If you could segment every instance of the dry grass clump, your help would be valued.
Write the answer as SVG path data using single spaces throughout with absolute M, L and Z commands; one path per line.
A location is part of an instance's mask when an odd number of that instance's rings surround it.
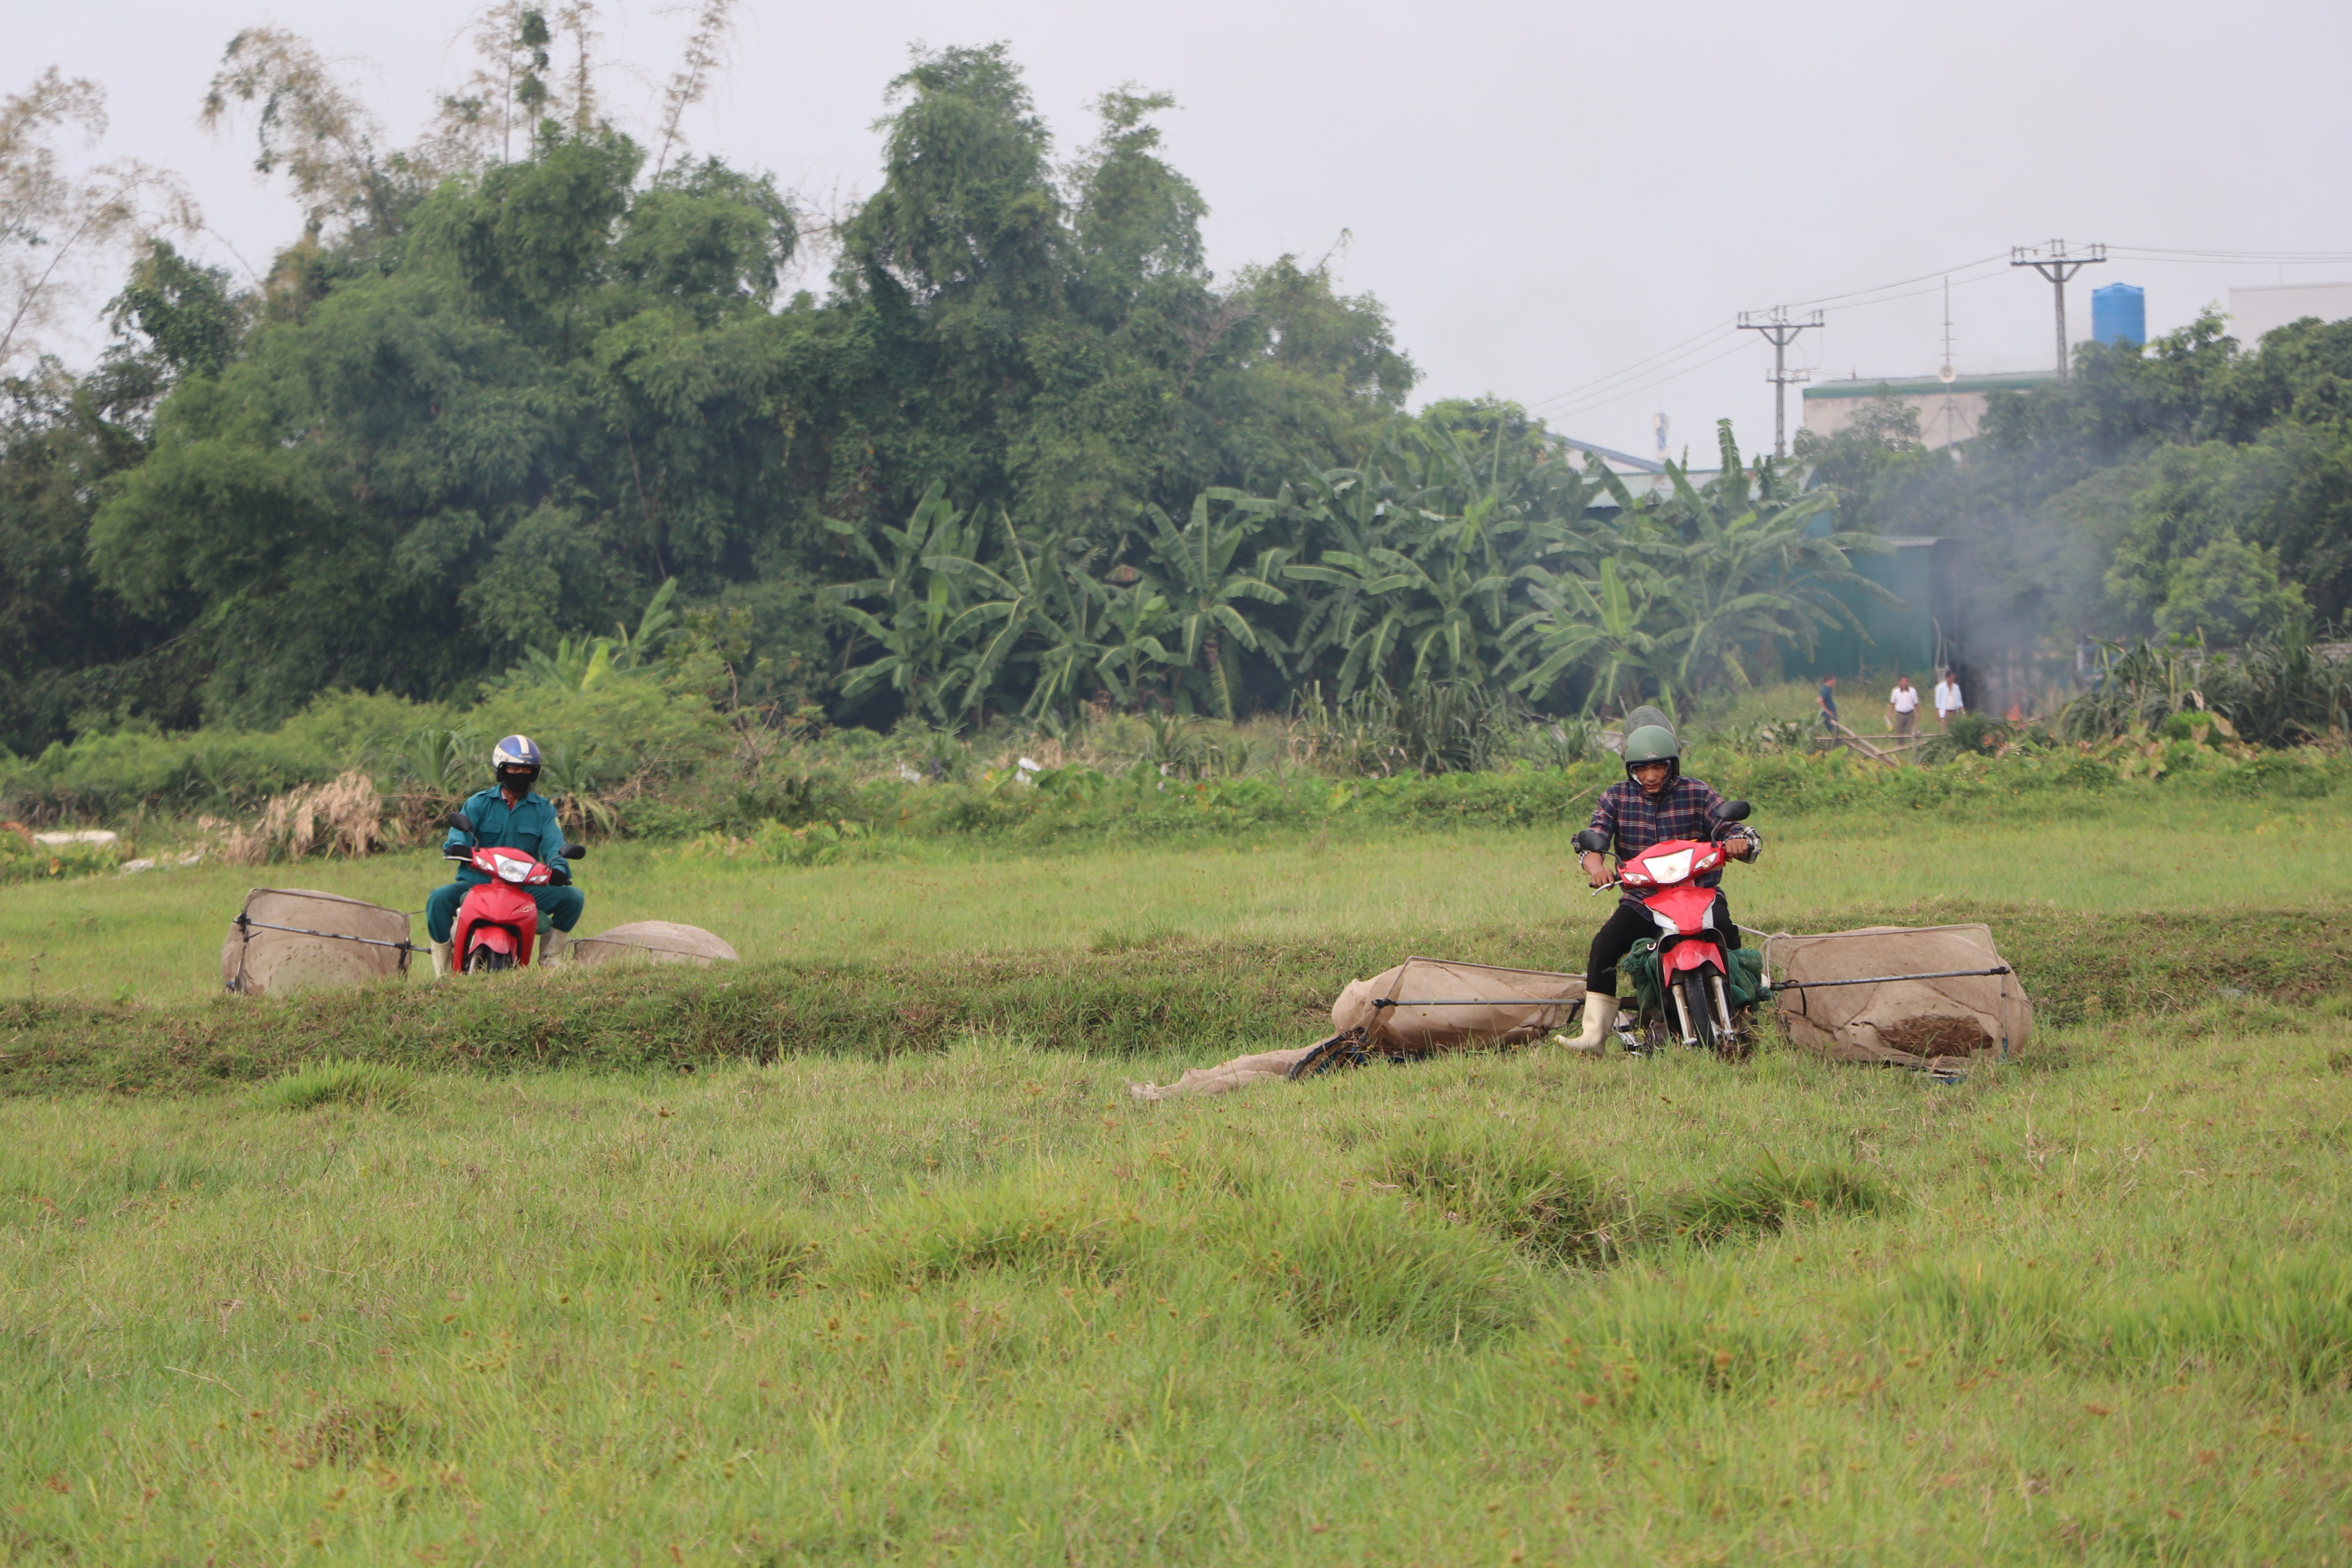
M 224 843 L 221 858 L 231 865 L 254 866 L 275 860 L 299 860 L 313 854 L 357 858 L 397 843 L 395 833 L 386 831 L 383 804 L 373 780 L 362 772 L 352 769 L 325 784 L 301 785 L 269 801 L 259 821 L 251 827 L 231 827 Z

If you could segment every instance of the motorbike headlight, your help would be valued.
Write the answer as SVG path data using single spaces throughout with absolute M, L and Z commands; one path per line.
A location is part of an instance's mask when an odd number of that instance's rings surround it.
M 1645 858 L 1644 868 L 1655 882 L 1663 884 L 1682 880 L 1689 876 L 1696 851 L 1685 848 L 1665 856 Z
M 498 873 L 500 879 L 512 883 L 521 883 L 528 875 L 529 869 L 527 863 L 514 858 L 501 857 L 498 863 Z

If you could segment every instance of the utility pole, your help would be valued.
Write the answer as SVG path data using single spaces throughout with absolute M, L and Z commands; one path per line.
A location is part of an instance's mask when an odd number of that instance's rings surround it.
M 1791 321 L 1784 305 L 1761 317 L 1741 311 L 1738 323 L 1740 329 L 1759 331 L 1775 348 L 1774 368 L 1768 380 L 1775 385 L 1775 459 L 1786 458 L 1785 386 L 1811 380 L 1809 371 L 1788 372 L 1785 363 L 1785 349 L 1802 331 L 1823 326 L 1823 314 L 1816 309 L 1809 320 Z
M 2070 379 L 2070 348 L 2066 326 L 2065 283 L 2084 267 L 2106 261 L 2105 244 L 2091 244 L 2082 255 L 2071 255 L 2064 241 L 2053 238 L 2046 247 L 2012 248 L 2011 267 L 2031 267 L 2053 284 L 2055 306 L 2056 363 L 2057 377 L 2062 384 Z
M 1945 447 L 1955 447 L 1958 443 L 1957 402 L 1949 388 L 1957 377 L 1954 352 L 1952 321 L 1949 312 L 1949 282 L 1948 275 L 1943 281 L 1944 311 L 1943 329 L 1943 355 L 1937 376 L 1947 388 L 1941 411 L 1945 427 Z

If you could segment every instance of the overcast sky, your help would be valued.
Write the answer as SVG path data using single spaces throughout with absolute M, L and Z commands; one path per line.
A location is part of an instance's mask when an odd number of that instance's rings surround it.
M 912 45 L 1010 43 L 1066 157 L 1091 136 L 1090 99 L 1128 81 L 1176 95 L 1167 146 L 1208 199 L 1209 258 L 1221 272 L 1286 253 L 1332 262 L 1346 289 L 1377 295 L 1423 375 L 1416 399 L 1492 393 L 1529 404 L 1568 435 L 1646 453 L 1663 411 L 1675 448 L 1709 449 L 1713 419 L 1731 416 L 1748 451 L 1770 446 L 1769 349 L 1728 327 L 1736 313 L 1924 278 L 1909 298 L 1838 304 L 1792 354 L 1822 376 L 1932 374 L 1943 357 L 1939 272 L 1953 272 L 1954 363 L 1961 374 L 2048 366 L 2053 353 L 2049 286 L 2003 265 L 2009 247 L 2058 237 L 2162 250 L 2352 253 L 2351 6 L 2339 0 L 1882 3 L 1396 4 L 1387 0 L 1205 0 L 1144 6 L 1001 0 L 796 6 L 745 0 L 727 81 L 689 123 L 697 149 L 770 170 L 821 205 L 876 185 L 882 91 Z M 175 166 L 192 181 L 215 232 L 257 268 L 295 232 L 299 215 L 283 189 L 256 184 L 244 133 L 215 142 L 194 123 L 199 97 L 229 35 L 263 20 L 300 31 L 348 66 L 399 142 L 469 65 L 467 0 L 409 0 L 397 5 L 214 0 L 0 0 L 16 91 L 49 63 L 107 87 L 113 123 L 105 150 Z M 2145 288 L 2151 331 L 2179 325 L 2233 285 L 2352 278 L 2352 263 L 2177 262 L 2117 257 L 2069 290 L 2076 338 L 2087 336 L 2091 285 L 2119 280 Z M 687 26 L 678 11 L 607 0 L 602 16 L 618 107 L 644 123 Z

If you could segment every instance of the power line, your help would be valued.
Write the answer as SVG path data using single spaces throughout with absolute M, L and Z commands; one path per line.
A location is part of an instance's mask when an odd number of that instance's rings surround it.
M 1724 342 L 1723 333 L 1737 331 L 1737 322 L 1720 322 L 1609 374 L 1582 383 L 1526 405 L 1529 411 L 1549 410 L 1553 417 L 1569 417 L 1580 410 L 1555 408 L 1555 405 L 1570 402 L 1594 406 L 1617 399 L 1618 392 L 1592 404 L 1590 399 L 1615 383 L 1645 374 Z M 1840 309 L 1857 309 L 1913 296 L 1887 292 L 1932 280 L 1938 286 L 1947 273 L 1937 271 L 1864 289 L 1794 302 L 1791 308 L 1801 309 L 1850 300 L 1857 303 L 1836 306 Z M 1948 270 L 1958 274 L 2007 259 L 1999 255 L 1965 261 Z M 1676 376 L 1728 356 L 1726 353 L 1685 367 Z M 1627 389 L 1622 395 L 1664 383 L 1653 382 L 1640 389 Z M 1963 283 L 1983 280 L 1982 277 L 1959 279 Z M 1869 299 L 1874 295 L 1888 295 L 1886 299 Z
M 1596 394 L 1570 406 L 1551 410 L 1547 418 L 1568 419 L 1642 394 L 1745 352 L 1748 346 L 1744 339 L 1732 342 L 1721 352 L 1706 359 L 1633 386 Z
M 1937 282 L 1946 276 L 2007 259 L 2005 256 L 1998 255 L 1976 258 L 1942 269 L 1871 288 L 1791 302 L 1790 308 L 1799 309 L 1829 305 L 1840 300 L 1855 299 L 1919 283 Z
M 2139 260 L 2213 263 L 2228 262 L 2337 264 L 2352 263 L 2352 252 L 2284 251 L 2231 251 L 2109 246 L 2109 254 Z
M 1629 377 L 1645 375 L 1687 355 L 1668 352 L 1649 357 L 1662 363 L 1644 368 L 1640 362 L 1624 371 L 1584 384 L 1584 389 L 1575 389 L 1525 406 L 1531 412 L 1542 412 L 1548 419 L 1569 419 L 1601 407 L 1605 407 L 1717 363 L 1742 351 L 1743 344 L 1734 342 L 1718 353 L 1621 389 L 1611 384 Z M 1866 300 L 1839 309 L 1858 310 L 1939 292 L 1940 283 L 1936 287 L 1921 289 Z M 1687 344 L 1705 339 L 1721 342 L 1725 333 L 1736 333 L 1737 322 L 1727 322 L 1696 338 L 1684 341 Z M 2007 275 L 2006 266 L 1998 270 L 1956 280 L 1955 286 L 1961 287 Z M 1702 342 L 1701 350 L 1713 344 Z
M 1719 322 L 1614 370 L 1526 405 L 1528 409 L 1562 421 L 1626 400 L 1721 362 L 1742 351 L 1737 320 Z M 1874 286 L 1790 302 L 1790 309 L 1825 308 L 1832 311 L 1860 310 L 1937 293 L 1946 286 L 1964 287 L 2008 274 L 2015 259 L 2012 255 L 1997 254 L 1964 261 L 1951 268 Z M 2352 251 L 2232 251 L 2109 246 L 2105 254 L 2148 263 L 2352 264 Z
M 1534 408 L 1573 398 L 1613 382 L 1644 374 L 1659 365 L 1696 352 L 1734 330 L 1729 322 L 1718 322 L 1694 336 L 1629 364 L 1622 369 L 1576 385 L 1528 406 Z
M 1775 348 L 1773 373 L 1767 378 L 1775 387 L 1775 458 L 1786 458 L 1785 393 L 1787 385 L 1811 380 L 1811 371 L 1788 372 L 1785 363 L 1785 350 L 1804 331 L 1823 326 L 1823 312 L 1816 308 L 1810 321 L 1791 321 L 1784 305 L 1759 320 L 1751 320 L 1748 312 L 1742 311 L 1738 323 L 1740 330 L 1757 331 Z

